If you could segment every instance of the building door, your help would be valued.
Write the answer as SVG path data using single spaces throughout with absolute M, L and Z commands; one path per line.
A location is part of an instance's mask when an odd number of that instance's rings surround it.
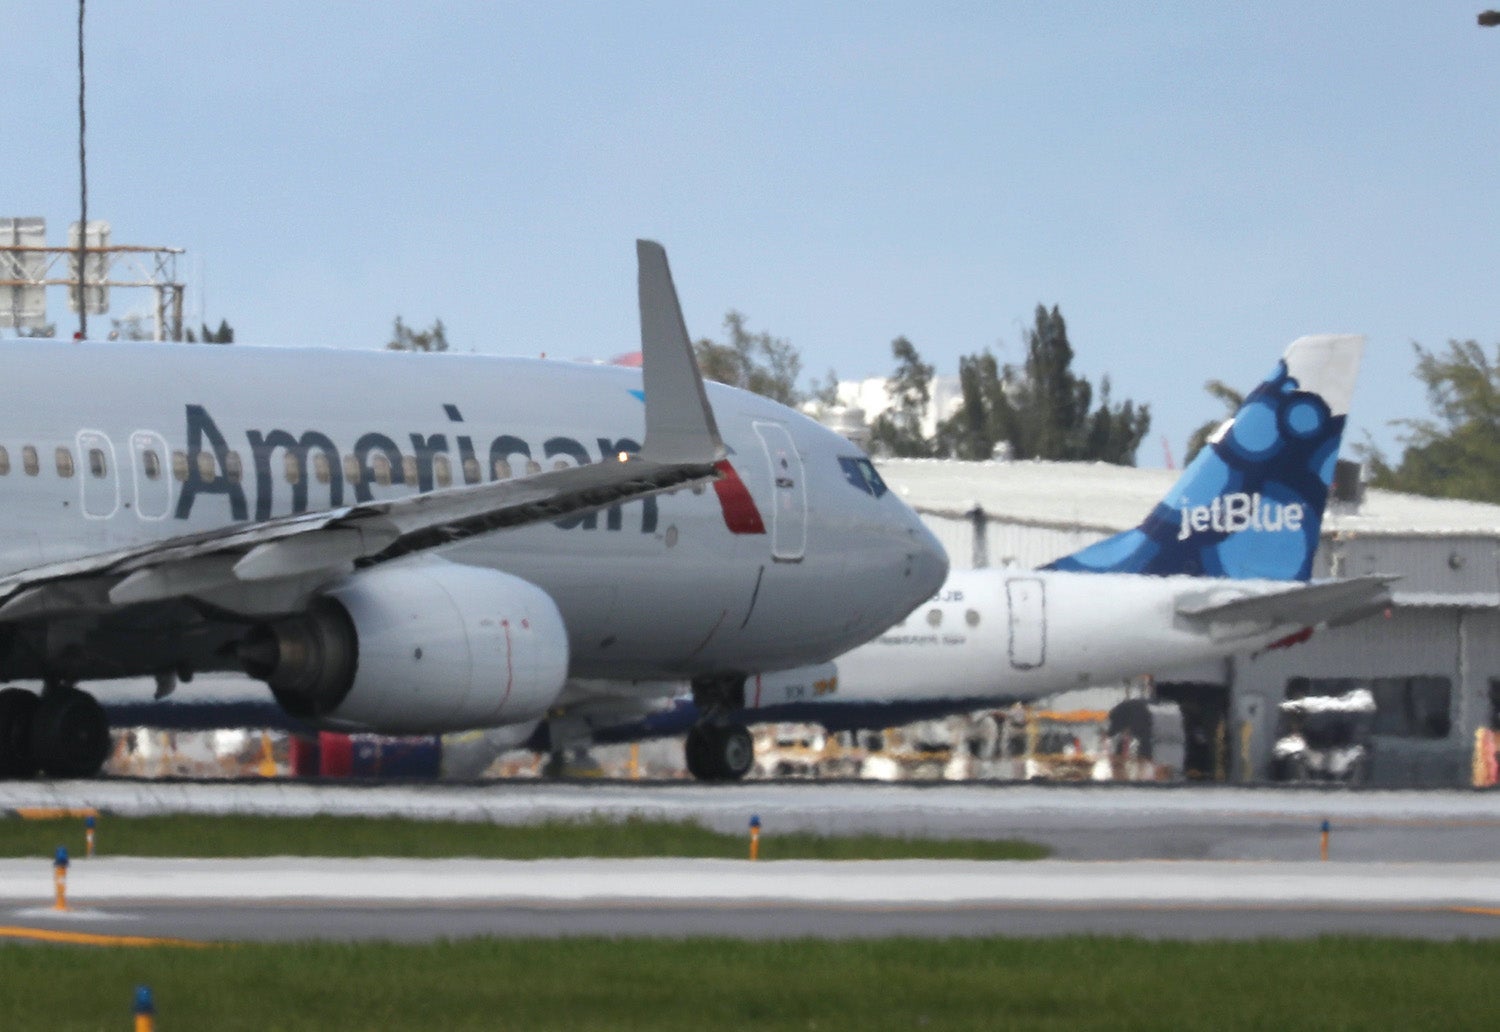
M 120 494 L 113 446 L 107 436 L 98 431 L 84 430 L 78 433 L 76 439 L 79 463 L 82 467 L 79 471 L 82 506 L 86 516 L 95 519 L 108 519 L 119 508 Z
M 796 562 L 804 558 L 806 543 L 806 493 L 802 462 L 789 432 L 782 424 L 756 421 L 753 425 L 766 453 L 770 471 L 772 490 L 772 556 L 775 561 Z
M 169 514 L 172 500 L 172 480 L 167 468 L 169 452 L 165 439 L 153 431 L 135 431 L 130 440 L 136 514 L 142 519 L 155 520 L 164 518 Z
M 1020 578 L 1008 580 L 1006 585 L 1009 613 L 1009 654 L 1011 665 L 1018 669 L 1034 669 L 1043 665 L 1045 658 L 1046 621 L 1044 584 L 1040 579 Z

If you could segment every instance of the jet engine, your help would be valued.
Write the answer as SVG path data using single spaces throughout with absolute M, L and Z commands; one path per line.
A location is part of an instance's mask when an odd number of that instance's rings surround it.
M 438 559 L 376 567 L 353 574 L 324 590 L 303 613 L 259 625 L 240 643 L 240 658 L 248 673 L 269 683 L 276 700 L 291 714 L 324 727 L 385 733 L 434 733 L 513 724 L 542 717 L 563 688 L 568 668 L 568 639 L 562 618 L 552 598 L 534 584 L 505 573 Z

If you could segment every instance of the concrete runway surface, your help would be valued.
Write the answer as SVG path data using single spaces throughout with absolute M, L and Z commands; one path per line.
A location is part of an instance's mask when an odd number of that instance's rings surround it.
M 1052 845 L 1057 859 L 1039 862 L 750 862 L 694 860 L 448 861 L 294 859 L 203 861 L 106 858 L 75 862 L 70 881 L 71 913 L 51 912 L 51 868 L 45 860 L 0 860 L 0 938 L 41 941 L 361 939 L 420 940 L 478 935 L 729 935 L 753 938 L 800 936 L 1133 934 L 1156 938 L 1300 937 L 1328 933 L 1377 934 L 1439 939 L 1500 937 L 1500 794 L 1460 792 L 1336 792 L 1278 789 L 786 783 L 705 786 L 677 783 L 504 783 L 468 786 L 90 782 L 0 784 L 0 809 L 22 806 L 95 806 L 109 812 L 373 813 L 517 823 L 594 814 L 692 818 L 725 831 L 743 831 L 749 813 L 760 814 L 769 837 L 779 829 L 1030 839 Z M 1318 863 L 1318 823 L 1333 823 L 1332 861 Z
M 50 910 L 51 866 L 34 860 L 0 860 L 0 937 L 30 939 L 36 931 L 85 936 L 167 938 L 206 941 L 322 938 L 419 940 L 476 935 L 727 935 L 744 937 L 1113 933 L 1194 939 L 1360 932 L 1439 938 L 1500 936 L 1500 863 L 1410 864 L 1291 862 L 1029 862 L 895 861 L 556 860 L 548 861 L 338 859 L 168 860 L 97 858 L 72 865 L 69 912 Z

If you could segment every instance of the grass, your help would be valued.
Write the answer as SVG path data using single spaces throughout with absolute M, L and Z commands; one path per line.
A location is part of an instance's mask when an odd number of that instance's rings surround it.
M 632 817 L 619 822 L 603 819 L 555 820 L 529 825 L 328 816 L 305 818 L 176 815 L 145 817 L 99 817 L 97 831 L 98 855 L 197 857 L 319 856 L 328 857 L 471 857 L 517 859 L 589 857 L 696 857 L 745 858 L 748 848 L 747 836 L 715 832 L 695 822 L 654 820 Z M 1047 856 L 1047 848 L 1027 842 L 962 839 L 912 839 L 870 835 L 832 836 L 766 831 L 760 841 L 760 859 L 935 859 L 1028 860 Z M 36 820 L 0 819 L 0 857 L 51 857 L 60 844 L 79 857 L 84 851 L 84 827 L 81 819 Z
M 268 1030 L 379 1029 L 754 1030 L 1031 1029 L 1079 1032 L 1094 1029 L 1475 1029 L 1492 1027 L 1494 973 L 1500 963 L 1500 943 L 1437 943 L 1341 938 L 1286 942 L 1154 943 L 1126 939 L 1067 938 L 1040 940 L 884 940 L 863 942 L 684 940 L 476 940 L 425 945 L 267 944 L 181 950 L 0 945 L 0 1029 L 127 1029 L 134 985 L 152 985 L 162 1029 Z

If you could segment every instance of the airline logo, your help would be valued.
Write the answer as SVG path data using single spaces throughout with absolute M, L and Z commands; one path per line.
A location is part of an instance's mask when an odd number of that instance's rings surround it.
M 1248 530 L 1252 532 L 1301 532 L 1306 509 L 1299 503 L 1280 503 L 1265 500 L 1259 492 L 1249 493 L 1237 492 L 1214 498 L 1209 505 L 1179 506 L 1180 522 L 1177 540 L 1184 541 L 1196 533 L 1211 532 L 1226 534 L 1236 534 Z

